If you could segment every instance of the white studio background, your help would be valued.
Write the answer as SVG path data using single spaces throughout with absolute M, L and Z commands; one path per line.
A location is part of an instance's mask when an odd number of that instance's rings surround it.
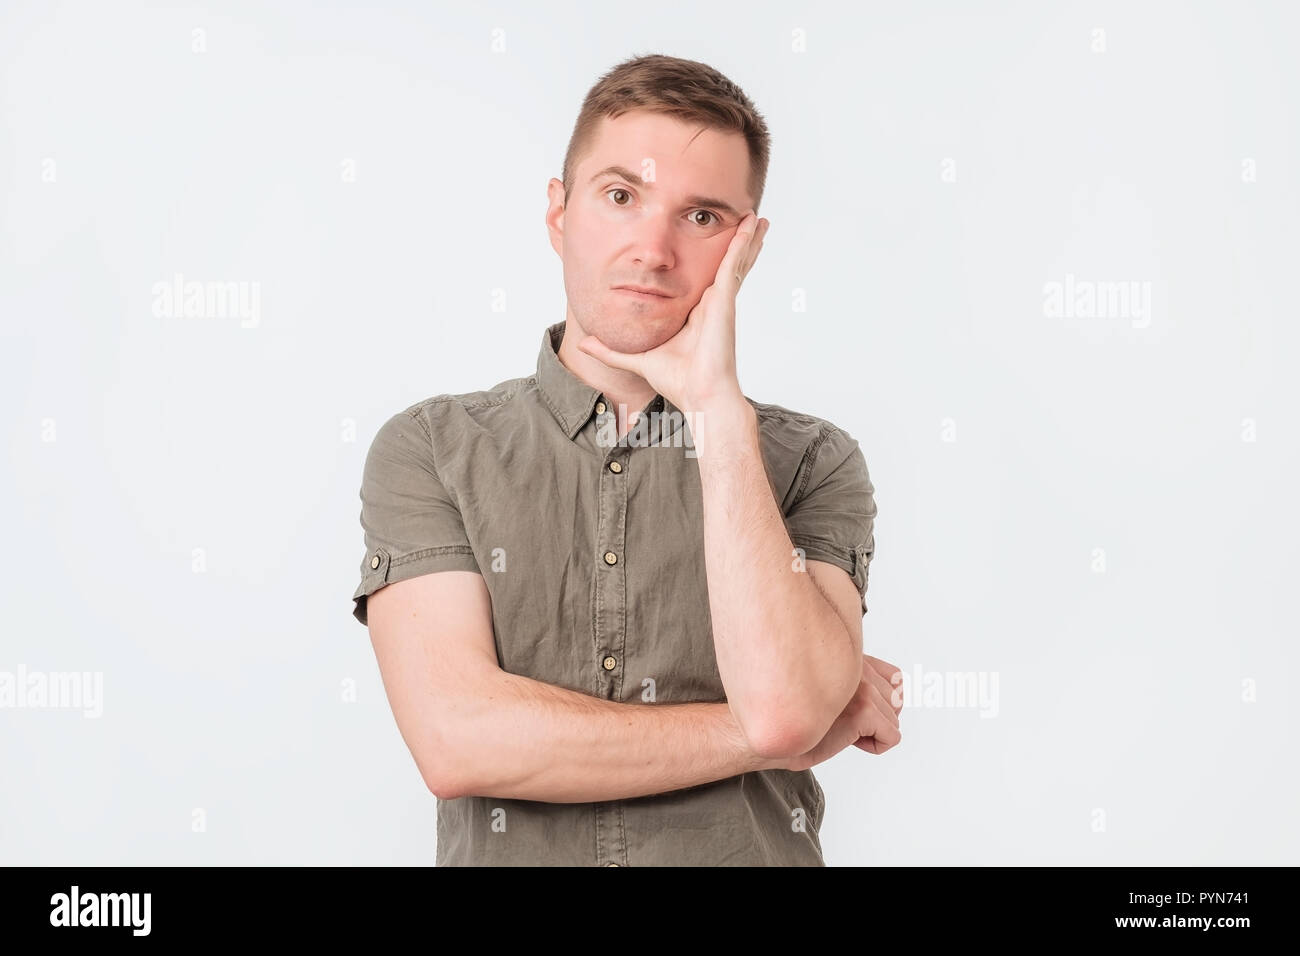
M 358 489 L 369 439 L 389 415 L 433 394 L 474 390 L 532 373 L 543 327 L 565 317 L 560 265 L 542 218 L 583 94 L 616 61 L 654 51 L 706 61 L 740 83 L 769 121 L 775 147 L 762 212 L 773 224 L 739 303 L 739 376 L 747 395 L 832 419 L 861 441 L 880 509 L 865 623 L 867 651 L 901 666 L 910 680 L 902 745 L 879 758 L 851 748 L 815 770 L 829 797 L 822 837 L 828 864 L 1296 864 L 1296 753 L 1297 579 L 1297 172 L 1297 9 L 1289 3 L 914 4 L 610 5 L 5 3 L 0 14 L 0 292 L 5 524 L 0 672 L 99 674 L 99 716 L 71 706 L 0 708 L 0 862 L 15 864 L 432 864 L 436 808 L 395 728 L 366 630 L 350 616 L 362 553 Z M 256 290 L 256 315 L 157 315 L 155 286 L 175 278 Z

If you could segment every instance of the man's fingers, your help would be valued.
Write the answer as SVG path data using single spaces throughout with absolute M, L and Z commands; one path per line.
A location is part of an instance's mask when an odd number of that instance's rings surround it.
M 883 700 L 891 709 L 896 716 L 902 710 L 902 687 L 891 685 L 887 679 L 872 668 L 865 668 L 864 673 L 864 679 L 872 689 L 878 693 Z
M 901 706 L 901 686 L 896 690 L 871 662 L 882 663 L 867 655 L 863 655 L 869 664 L 864 668 L 864 680 L 867 696 L 867 710 L 858 719 L 864 722 L 859 725 L 863 731 L 870 731 L 859 736 L 853 745 L 872 754 L 880 754 L 901 742 L 901 731 L 899 723 L 899 707 L 894 706 L 893 700 L 897 697 Z
M 899 727 L 883 719 L 872 730 L 871 734 L 861 736 L 854 745 L 873 754 L 880 754 L 901 742 L 901 731 Z
M 895 727 L 899 727 L 899 713 L 892 707 L 888 696 L 875 687 L 872 686 L 869 699 L 871 703 L 884 719 L 888 721 Z
M 900 711 L 903 705 L 902 673 L 896 666 L 864 653 L 863 679 L 880 690 L 896 713 Z
M 902 672 L 897 666 L 869 655 L 864 654 L 865 663 L 864 674 L 869 670 L 883 678 L 889 689 L 886 695 L 896 711 L 901 709 L 904 699 L 903 695 Z
M 589 335 L 577 343 L 578 348 L 607 365 L 616 368 L 633 372 L 639 375 L 641 374 L 639 363 L 634 357 L 622 355 L 611 350 L 595 336 Z
M 746 234 L 745 226 L 751 218 L 755 218 L 753 213 L 749 213 L 741 222 L 718 269 L 715 282 L 731 283 L 738 288 L 746 270 L 742 268 L 749 247 L 753 240 L 754 232 Z
M 902 674 L 899 667 L 888 662 L 870 655 L 864 654 L 866 662 L 884 676 L 888 678 L 895 672 Z
M 883 741 L 876 737 L 863 737 L 854 745 L 868 752 L 877 755 L 882 754 L 896 745 L 898 741 L 892 743 Z M 901 735 L 899 739 L 901 742 Z
M 742 260 L 742 267 L 737 270 L 738 276 L 743 279 L 751 271 L 761 249 L 764 235 L 770 222 L 760 219 L 748 243 L 745 247 Z
M 870 753 L 879 755 L 901 742 L 901 733 L 895 730 L 892 734 L 883 731 L 873 735 L 860 737 L 854 744 L 858 748 Z

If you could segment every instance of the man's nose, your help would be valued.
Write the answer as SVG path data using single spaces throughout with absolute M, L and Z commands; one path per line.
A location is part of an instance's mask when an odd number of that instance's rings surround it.
M 648 215 L 637 223 L 632 252 L 636 263 L 647 269 L 656 269 L 664 267 L 672 268 L 674 256 L 673 247 L 674 238 L 673 225 L 666 216 Z

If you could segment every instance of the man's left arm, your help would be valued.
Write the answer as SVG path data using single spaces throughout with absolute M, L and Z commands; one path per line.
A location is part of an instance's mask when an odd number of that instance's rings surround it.
M 754 265 L 770 223 L 750 209 L 736 227 L 710 287 L 705 290 L 679 331 L 664 343 L 642 353 L 617 353 L 590 334 L 577 343 L 578 348 L 609 366 L 635 373 L 693 418 L 692 427 L 703 489 L 704 543 L 715 654 L 730 707 L 752 750 L 766 757 L 798 756 L 816 746 L 857 690 L 863 674 L 860 629 L 845 625 L 852 617 L 843 580 L 835 573 L 854 573 L 865 613 L 865 564 L 859 567 L 870 533 L 868 511 L 875 513 L 861 453 L 844 432 L 827 423 L 817 438 L 813 470 L 804 472 L 801 486 L 810 489 L 791 506 L 792 530 L 787 529 L 766 474 L 758 436 L 757 413 L 742 393 L 736 373 L 736 297 L 742 282 Z M 829 473 L 816 460 L 832 441 L 848 452 Z M 816 583 L 795 554 L 792 534 L 818 566 Z M 839 596 L 832 604 L 818 585 Z
M 863 673 L 861 615 L 865 610 L 866 567 L 873 545 L 874 497 L 861 452 L 847 433 L 828 424 L 818 440 L 808 488 L 792 506 L 789 531 L 764 469 L 755 410 L 743 397 L 700 410 L 702 434 L 697 446 L 703 496 L 704 542 L 712 629 L 719 672 L 736 720 L 755 750 L 767 756 L 789 756 L 807 752 L 817 744 L 857 690 Z

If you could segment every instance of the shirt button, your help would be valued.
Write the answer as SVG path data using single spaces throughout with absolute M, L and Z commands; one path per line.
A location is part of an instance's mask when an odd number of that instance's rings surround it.
M 606 656 L 602 663 L 605 670 L 612 670 L 616 667 L 617 663 L 616 659 L 612 656 Z
M 374 555 L 371 560 L 370 565 L 372 569 L 377 569 L 380 564 L 380 558 L 378 555 Z
M 623 470 L 621 463 L 616 460 L 609 462 L 608 466 L 610 471 L 617 474 Z
M 606 410 L 606 406 L 604 402 L 598 402 L 595 407 L 597 414 L 604 414 Z
M 611 550 L 604 553 L 604 561 L 609 565 L 614 565 L 617 561 L 617 557 Z

